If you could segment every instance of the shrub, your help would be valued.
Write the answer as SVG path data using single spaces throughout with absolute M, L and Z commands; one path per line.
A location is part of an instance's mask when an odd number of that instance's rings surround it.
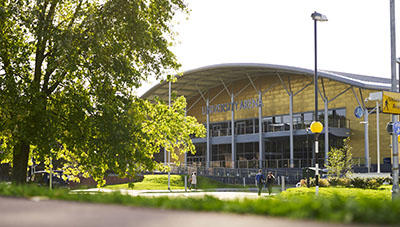
M 331 186 L 337 186 L 350 187 L 351 185 L 350 180 L 349 178 L 345 178 L 331 177 L 333 178 L 328 178 L 328 180 Z
M 350 187 L 351 185 L 351 180 L 348 178 L 339 178 L 338 186 L 339 184 L 339 186 Z
M 371 189 L 375 189 L 379 188 L 382 184 L 381 184 L 375 179 L 367 179 L 367 188 Z
M 332 178 L 328 178 L 328 180 L 331 186 L 338 186 L 339 184 L 339 182 L 340 178 L 336 177 L 330 177 Z
M 305 179 L 301 179 L 300 182 L 300 186 L 303 187 L 307 187 L 307 181 Z
M 328 180 L 326 179 L 322 179 L 320 178 L 318 182 L 319 182 L 319 187 L 329 187 L 330 185 Z M 311 178 L 313 179 L 310 179 L 310 186 L 314 187 L 316 186 L 315 182 L 315 178 Z M 305 186 L 307 186 L 306 184 Z
M 352 178 L 350 181 L 352 186 L 356 188 L 371 189 L 376 189 L 380 187 L 383 184 L 384 180 L 375 178 L 361 178 L 355 177 L 357 178 Z
M 356 188 L 366 188 L 366 183 L 368 182 L 364 179 L 366 178 L 362 178 L 356 177 L 354 179 L 353 177 L 350 181 L 352 186 Z
M 329 181 L 326 179 L 319 179 L 319 186 L 322 187 L 329 187 L 330 185 Z

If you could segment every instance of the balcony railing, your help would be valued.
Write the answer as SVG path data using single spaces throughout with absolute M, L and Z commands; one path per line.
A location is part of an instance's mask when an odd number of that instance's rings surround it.
M 290 131 L 290 123 L 272 123 L 264 122 L 263 128 L 263 132 L 271 132 Z M 339 118 L 337 119 L 329 119 L 329 127 L 334 128 L 350 128 L 350 120 L 343 118 Z M 249 126 L 241 126 L 235 129 L 235 134 L 238 135 L 258 133 L 258 124 L 254 128 L 252 124 Z M 211 129 L 210 133 L 212 137 L 227 136 L 231 136 L 231 128 L 222 128 L 220 129 Z M 293 122 L 293 130 L 299 130 L 309 128 L 312 122 L 310 121 L 306 121 L 302 122 Z
M 289 168 L 290 164 L 290 159 L 274 159 L 272 160 L 266 160 L 262 161 L 262 168 Z M 259 160 L 240 160 L 235 162 L 235 168 L 259 168 Z M 294 167 L 297 168 L 311 167 L 315 165 L 313 160 L 298 159 L 294 159 Z M 232 168 L 232 161 L 210 161 L 210 168 Z M 200 167 L 205 167 L 207 162 L 203 161 L 188 161 L 188 165 Z M 324 158 L 320 158 L 318 161 L 320 167 L 324 167 Z

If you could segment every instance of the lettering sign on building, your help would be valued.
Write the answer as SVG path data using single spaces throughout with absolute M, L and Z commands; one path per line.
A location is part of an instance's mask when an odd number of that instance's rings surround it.
M 202 114 L 204 115 L 208 113 L 211 114 L 215 113 L 232 111 L 245 110 L 253 109 L 257 107 L 262 106 L 262 100 L 261 100 L 257 98 L 251 98 L 253 99 L 248 99 L 237 102 L 231 103 L 231 102 L 219 104 L 209 105 L 207 109 L 207 105 L 202 107 Z

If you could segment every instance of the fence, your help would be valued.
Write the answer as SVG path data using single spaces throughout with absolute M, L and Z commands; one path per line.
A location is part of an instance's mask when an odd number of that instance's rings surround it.
M 243 184 L 243 177 L 245 180 L 246 184 L 255 184 L 255 176 L 258 172 L 259 168 L 236 168 L 212 167 L 208 168 L 200 166 L 193 165 L 183 166 L 171 166 L 171 172 L 177 174 L 186 174 L 190 175 L 192 172 L 196 172 L 200 176 L 206 176 L 217 180 L 222 182 L 234 184 Z M 272 172 L 277 179 L 281 176 L 285 177 L 287 183 L 292 184 L 296 184 L 302 177 L 304 171 L 300 168 L 263 168 L 262 170 L 264 175 L 266 176 L 268 172 Z
M 263 168 L 290 168 L 290 159 L 274 159 L 272 160 L 265 160 L 261 162 Z M 255 169 L 259 168 L 259 160 L 239 160 L 234 163 L 236 168 L 243 169 L 250 169 L 254 168 Z M 315 166 L 315 160 L 310 158 L 309 160 L 301 159 L 293 159 L 295 169 L 296 168 L 303 168 L 313 166 Z M 210 161 L 210 168 L 232 168 L 233 161 Z M 192 166 L 201 167 L 205 167 L 207 162 L 203 161 L 202 162 L 189 162 L 188 165 Z M 324 159 L 319 157 L 318 162 L 320 167 L 324 166 Z

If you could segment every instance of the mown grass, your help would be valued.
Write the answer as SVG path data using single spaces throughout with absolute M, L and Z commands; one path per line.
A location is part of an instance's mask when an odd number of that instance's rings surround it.
M 388 188 L 373 191 L 360 189 L 354 190 L 350 190 L 346 188 L 326 188 L 320 190 L 320 196 L 315 196 L 315 188 L 311 188 L 291 189 L 278 196 L 269 198 L 234 200 L 221 200 L 213 197 L 207 196 L 203 198 L 193 197 L 186 198 L 182 197 L 173 197 L 175 198 L 161 197 L 152 198 L 144 197 L 134 197 L 117 193 L 98 193 L 94 194 L 82 193 L 72 193 L 65 189 L 48 190 L 48 189 L 35 186 L 20 186 L 16 185 L 0 184 L 0 195 L 6 196 L 23 197 L 43 196 L 51 199 L 68 200 L 87 202 L 113 204 L 118 204 L 131 206 L 152 207 L 167 209 L 173 209 L 199 211 L 230 212 L 230 213 L 251 214 L 285 217 L 301 219 L 309 219 L 333 222 L 355 223 L 396 224 L 400 224 L 400 200 L 392 201 L 387 194 Z
M 107 185 L 103 188 L 116 190 L 118 189 L 122 189 L 145 190 L 168 190 L 168 175 L 145 175 L 143 181 L 134 183 L 133 188 L 130 188 L 128 184 Z M 224 184 L 219 182 L 202 176 L 198 176 L 197 179 L 198 183 L 196 188 L 201 189 L 226 188 L 241 188 L 237 185 Z M 171 190 L 184 189 L 184 176 L 180 175 L 171 175 L 170 186 L 171 186 Z M 189 187 L 189 182 L 188 185 Z
M 362 198 L 366 197 L 378 199 L 389 200 L 391 199 L 391 186 L 382 186 L 376 190 L 372 189 L 349 188 L 341 187 L 334 187 L 324 188 L 326 187 L 319 188 L 319 194 L 324 197 L 333 197 L 338 194 L 345 197 L 354 198 Z M 293 197 L 305 195 L 315 195 L 315 187 L 310 188 L 302 187 L 300 188 L 291 188 L 286 191 L 281 193 L 281 196 L 286 197 Z

